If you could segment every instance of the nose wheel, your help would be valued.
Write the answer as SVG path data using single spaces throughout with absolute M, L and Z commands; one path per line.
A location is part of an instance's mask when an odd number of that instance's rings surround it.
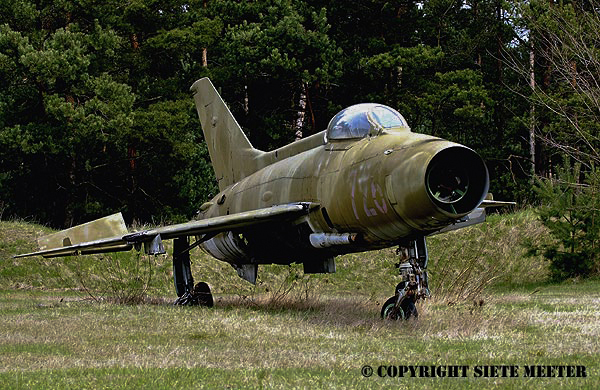
M 402 303 L 398 305 L 398 295 L 393 295 L 395 296 L 389 298 L 383 305 L 381 308 L 381 318 L 385 320 L 390 320 L 394 321 L 401 320 L 407 320 L 411 317 L 414 317 L 416 319 L 419 317 L 419 313 L 415 304 L 411 299 L 405 299 Z

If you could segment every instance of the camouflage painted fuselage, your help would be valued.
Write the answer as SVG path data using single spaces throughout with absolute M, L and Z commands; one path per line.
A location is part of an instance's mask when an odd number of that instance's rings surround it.
M 408 128 L 381 132 L 377 136 L 355 139 L 326 141 L 326 133 L 322 132 L 306 139 L 295 142 L 280 149 L 255 156 L 255 163 L 260 168 L 255 172 L 225 188 L 210 202 L 204 205 L 201 219 L 296 202 L 310 202 L 315 204 L 308 215 L 294 223 L 222 234 L 213 240 L 228 247 L 220 249 L 222 260 L 240 263 L 279 263 L 304 262 L 345 253 L 362 251 L 392 246 L 409 239 L 438 230 L 467 214 L 477 207 L 487 192 L 488 181 L 486 167 L 476 153 L 464 146 L 434 137 L 412 133 Z M 441 202 L 430 192 L 431 170 L 443 170 L 449 166 L 467 170 L 470 180 L 467 193 L 455 202 Z M 309 242 L 309 235 L 314 232 L 337 233 L 355 233 L 357 238 L 351 243 L 315 249 Z M 204 246 L 214 255 L 210 249 L 214 242 Z

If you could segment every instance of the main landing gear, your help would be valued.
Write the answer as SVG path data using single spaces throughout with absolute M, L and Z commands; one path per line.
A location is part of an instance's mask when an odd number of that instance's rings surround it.
M 199 282 L 194 287 L 194 280 L 191 271 L 190 256 L 189 252 L 195 245 L 190 246 L 187 236 L 174 239 L 173 260 L 173 271 L 175 288 L 178 298 L 173 305 L 196 306 L 203 306 L 212 307 L 214 303 L 210 288 L 206 282 Z
M 420 299 L 428 298 L 430 295 L 428 287 L 428 276 L 425 270 L 427 266 L 428 257 L 425 238 L 421 237 L 398 247 L 396 253 L 400 258 L 400 263 L 397 264 L 402 280 L 396 287 L 394 296 L 389 298 L 382 307 L 381 312 L 382 319 L 396 320 L 403 319 L 408 320 L 411 316 L 418 319 L 418 313 L 415 303 Z

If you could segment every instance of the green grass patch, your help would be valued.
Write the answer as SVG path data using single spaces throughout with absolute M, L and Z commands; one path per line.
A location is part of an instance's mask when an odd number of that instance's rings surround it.
M 547 263 L 541 258 L 525 258 L 520 238 L 545 239 L 531 212 L 526 210 L 513 215 L 492 217 L 489 223 L 430 238 L 432 299 L 419 305 L 420 320 L 390 322 L 379 320 L 380 305 L 391 295 L 398 280 L 394 266 L 397 261 L 391 249 L 339 257 L 335 275 L 303 275 L 301 266 L 260 266 L 260 279 L 255 287 L 238 278 L 232 267 L 195 250 L 192 259 L 195 279 L 209 282 L 215 296 L 215 308 L 171 306 L 174 296 L 169 256 L 150 258 L 153 275 L 146 289 L 144 304 L 115 305 L 113 291 L 105 284 L 114 276 L 107 267 L 116 260 L 98 255 L 60 259 L 12 259 L 11 255 L 36 249 L 28 242 L 48 230 L 22 223 L 0 222 L 0 332 L 0 388 L 360 388 L 482 388 L 498 385 L 511 388 L 564 387 L 597 388 L 600 384 L 600 356 L 597 352 L 600 333 L 600 282 L 596 280 L 571 280 L 561 284 L 547 283 Z M 477 378 L 472 374 L 477 365 L 517 365 L 523 374 L 524 365 L 585 365 L 588 378 Z M 415 378 L 363 377 L 361 370 L 364 365 L 378 366 L 403 365 L 467 365 L 470 370 L 466 378 Z M 82 279 L 98 299 L 93 301 L 81 287 Z M 135 258 L 117 258 L 120 267 Z
M 432 388 L 486 387 L 496 383 L 515 387 L 564 386 L 593 387 L 599 385 L 600 358 L 597 353 L 597 340 L 600 334 L 598 305 L 583 305 L 576 311 L 562 310 L 571 301 L 591 302 L 600 296 L 600 284 L 586 286 L 595 296 L 564 292 L 563 297 L 523 294 L 491 296 L 490 301 L 479 308 L 465 304 L 449 306 L 442 302 L 430 301 L 420 306 L 421 318 L 417 321 L 384 322 L 378 318 L 378 308 L 361 299 L 330 296 L 313 302 L 310 308 L 284 309 L 270 306 L 267 299 L 250 304 L 235 296 L 218 296 L 216 308 L 176 307 L 167 304 L 121 305 L 84 301 L 55 292 L 36 293 L 20 290 L 5 294 L 0 302 L 0 325 L 4 332 L 0 346 L 0 384 L 9 388 L 32 386 L 46 388 L 83 387 L 87 388 L 110 387 L 223 387 L 224 383 L 233 388 L 248 387 L 351 387 L 367 388 L 375 386 L 394 387 L 405 385 Z M 360 368 L 366 364 L 376 367 L 383 365 L 468 365 L 471 371 L 478 365 L 585 365 L 589 374 L 587 378 L 464 378 L 363 378 Z M 506 305 L 507 300 L 517 301 L 518 305 Z

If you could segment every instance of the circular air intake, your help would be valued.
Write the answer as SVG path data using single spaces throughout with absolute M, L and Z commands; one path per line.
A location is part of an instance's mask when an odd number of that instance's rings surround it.
M 489 186 L 489 180 L 487 168 L 479 155 L 470 149 L 463 147 L 455 146 L 443 150 L 436 154 L 427 167 L 426 180 L 427 192 L 432 201 L 442 210 L 453 215 L 462 215 L 467 214 L 477 207 L 486 196 Z

